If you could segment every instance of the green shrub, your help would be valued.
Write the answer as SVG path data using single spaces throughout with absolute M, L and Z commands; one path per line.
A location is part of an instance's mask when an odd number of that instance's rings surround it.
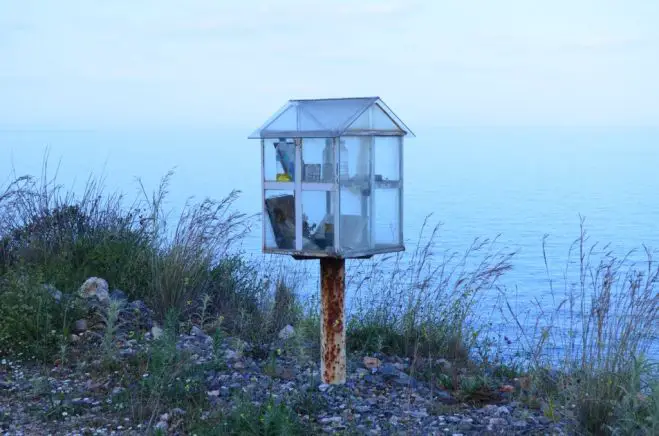
M 357 262 L 355 270 L 351 272 L 350 280 L 356 287 L 348 321 L 348 347 L 354 351 L 371 352 L 381 352 L 409 357 L 428 356 L 448 357 L 456 349 L 450 342 L 458 338 L 461 347 L 471 348 L 477 338 L 472 324 L 474 302 L 484 293 L 495 288 L 498 279 L 511 268 L 511 260 L 515 253 L 492 249 L 496 241 L 490 240 L 477 240 L 462 254 L 444 252 L 441 257 L 436 254 L 438 224 L 426 238 L 427 218 L 420 232 L 419 243 L 411 253 L 401 253 Z
M 44 284 L 42 278 L 38 272 L 33 270 L 9 270 L 0 279 L 0 355 L 19 356 L 29 359 L 35 358 L 42 361 L 53 362 L 62 345 L 67 343 L 71 324 L 83 313 L 76 301 L 71 295 L 63 294 L 58 300 Z
M 282 402 L 276 402 L 271 398 L 263 404 L 256 405 L 246 400 L 240 401 L 237 407 L 228 414 L 225 421 L 220 428 L 220 434 L 237 435 L 251 435 L 255 436 L 276 435 L 302 435 L 309 434 L 306 428 L 300 421 L 296 413 Z

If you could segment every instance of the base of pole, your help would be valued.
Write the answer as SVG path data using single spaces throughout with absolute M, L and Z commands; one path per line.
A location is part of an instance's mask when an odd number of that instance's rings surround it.
M 345 292 L 345 259 L 339 258 L 320 258 L 321 274 L 321 374 L 322 382 L 326 384 L 344 384 L 346 380 L 346 341 L 344 316 Z

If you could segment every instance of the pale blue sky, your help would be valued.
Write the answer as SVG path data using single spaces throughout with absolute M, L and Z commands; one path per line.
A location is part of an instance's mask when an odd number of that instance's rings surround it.
M 268 1 L 174 0 L 0 0 L 0 127 L 90 128 L 145 127 L 237 127 L 252 131 L 289 98 L 379 95 L 412 127 L 439 125 L 659 125 L 659 0 L 444 1 L 424 0 L 336 1 L 283 0 Z

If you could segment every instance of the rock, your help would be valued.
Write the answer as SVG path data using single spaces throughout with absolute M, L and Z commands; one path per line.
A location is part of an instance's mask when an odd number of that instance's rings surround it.
M 156 340 L 162 337 L 164 332 L 163 329 L 158 326 L 156 326 L 154 325 L 151 329 L 151 334 L 154 340 L 155 339 Z
M 401 371 L 397 369 L 394 365 L 390 363 L 386 363 L 379 368 L 379 372 L 385 379 L 393 379 L 398 377 L 401 372 Z
M 190 335 L 193 336 L 200 338 L 204 338 L 208 336 L 204 331 L 197 326 L 195 325 L 193 325 L 190 332 Z
M 495 414 L 496 416 L 500 416 L 509 415 L 510 413 L 509 409 L 505 406 L 501 406 L 497 408 Z
M 328 384 L 323 383 L 318 386 L 319 391 L 322 392 L 326 392 L 330 387 L 330 385 Z
M 505 426 L 507 425 L 507 421 L 503 418 L 490 418 L 489 421 L 489 425 L 494 426 Z
M 504 385 L 499 388 L 500 392 L 509 393 L 514 392 L 515 390 L 514 386 L 510 385 Z
M 326 424 L 324 425 L 331 424 L 339 424 L 342 422 L 342 418 L 339 416 L 332 416 L 334 417 L 330 417 L 322 418 L 320 421 L 321 424 Z
M 155 425 L 155 429 L 165 433 L 168 431 L 168 423 L 165 421 L 160 421 Z
M 375 357 L 371 357 L 365 356 L 363 359 L 363 363 L 364 367 L 370 370 L 379 368 L 381 365 L 381 361 Z
M 437 358 L 436 364 L 439 365 L 442 370 L 442 371 L 446 371 L 450 370 L 452 366 L 450 362 L 446 359 L 442 358 L 438 359 Z
M 292 380 L 296 379 L 296 372 L 294 367 L 290 365 L 277 365 L 275 369 L 275 376 L 285 380 Z
M 95 277 L 90 277 L 82 284 L 78 291 L 81 296 L 87 300 L 96 299 L 102 306 L 106 306 L 110 303 L 109 288 L 107 281 L 101 278 Z
M 444 404 L 450 405 L 455 404 L 458 402 L 448 391 L 440 390 L 435 393 L 435 394 L 438 401 Z
M 225 359 L 229 362 L 234 362 L 240 360 L 242 357 L 242 353 L 230 349 L 226 349 L 228 350 L 225 350 Z
M 279 339 L 284 340 L 288 340 L 294 337 L 296 334 L 294 327 L 290 325 L 287 325 L 281 329 L 278 335 Z
M 527 427 L 527 423 L 523 421 L 519 420 L 515 420 L 514 422 L 513 420 L 512 426 L 516 428 L 517 429 L 523 429 Z
M 418 411 L 409 411 L 406 413 L 418 419 L 420 419 L 427 418 L 429 415 L 425 409 L 422 409 Z
M 75 320 L 73 332 L 78 333 L 82 333 L 86 331 L 87 331 L 88 327 L 87 321 L 84 319 L 80 319 L 76 321 Z

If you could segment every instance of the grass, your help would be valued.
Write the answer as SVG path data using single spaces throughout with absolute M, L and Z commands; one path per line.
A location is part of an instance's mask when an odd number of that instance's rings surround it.
M 519 314 L 508 305 L 508 316 L 519 326 L 529 363 L 528 371 L 535 384 L 536 393 L 548 416 L 553 418 L 566 416 L 578 422 L 580 430 L 588 434 L 657 434 L 659 430 L 659 366 L 647 358 L 651 346 L 656 343 L 659 326 L 659 295 L 656 290 L 659 279 L 659 265 L 653 261 L 651 250 L 645 250 L 646 261 L 643 267 L 629 261 L 631 254 L 622 258 L 615 257 L 608 247 L 590 243 L 582 220 L 580 234 L 571 248 L 564 274 L 564 283 L 560 291 L 554 282 L 545 257 L 551 295 L 557 303 L 553 312 L 548 313 L 538 304 L 533 315 L 537 320 L 533 333 L 523 329 Z M 578 259 L 574 262 L 570 260 L 575 252 Z M 575 274 L 570 274 L 573 267 L 577 269 Z M 552 350 L 563 350 L 558 355 Z M 575 282 L 568 279 L 577 276 Z
M 294 268 L 279 257 L 250 260 L 234 247 L 249 231 L 253 217 L 231 210 L 239 192 L 233 191 L 222 200 L 188 201 L 178 216 L 171 219 L 163 208 L 172 174 L 168 173 L 153 194 L 141 184 L 138 198 L 127 204 L 123 195 L 104 192 L 101 181 L 90 179 L 80 195 L 65 191 L 47 176 L 46 164 L 41 179 L 17 176 L 0 195 L 0 355 L 19 355 L 47 362 L 65 362 L 72 323 L 83 316 L 74 293 L 88 276 L 104 277 L 113 289 L 121 289 L 132 299 L 143 299 L 166 329 L 149 354 L 138 354 L 126 368 L 118 368 L 113 359 L 119 307 L 112 307 L 106 316 L 100 351 L 107 371 L 118 371 L 131 387 L 126 394 L 131 416 L 153 427 L 162 411 L 177 407 L 198 411 L 207 407 L 199 369 L 175 348 L 175 337 L 181 326 L 197 325 L 214 336 L 216 347 L 224 336 L 232 336 L 256 345 L 274 342 L 281 327 L 294 324 L 297 335 L 285 352 L 319 360 L 319 310 L 316 298 L 302 303 L 297 296 L 305 267 L 299 263 Z M 518 379 L 517 398 L 543 410 L 547 417 L 574 420 L 576 431 L 586 434 L 659 434 L 659 388 L 656 362 L 647 359 L 649 346 L 656 343 L 659 311 L 657 288 L 659 269 L 648 251 L 644 269 L 629 266 L 628 258 L 617 258 L 611 251 L 589 243 L 582 224 L 582 233 L 569 254 L 562 289 L 555 282 L 547 264 L 550 291 L 555 301 L 553 313 L 540 304 L 531 315 L 537 320 L 534 331 L 527 331 L 521 313 L 508 304 L 502 306 L 510 324 L 516 323 L 522 335 L 515 340 L 525 353 L 524 359 L 507 358 L 491 339 L 490 324 L 475 312 L 477 301 L 501 289 L 500 278 L 511 270 L 516 252 L 500 248 L 497 239 L 478 239 L 462 254 L 437 249 L 440 226 L 430 226 L 427 218 L 419 236 L 419 244 L 408 252 L 349 262 L 348 286 L 352 303 L 348 310 L 347 338 L 349 350 L 358 356 L 381 353 L 409 358 L 412 375 L 429 380 L 433 387 L 451 389 L 459 399 L 474 403 L 491 401 L 501 383 Z M 216 427 L 230 434 L 291 434 L 306 431 L 297 416 L 313 412 L 319 403 L 312 393 L 304 393 L 292 409 L 275 402 L 259 406 L 242 400 L 239 408 L 204 418 L 193 413 L 185 419 L 185 430 L 210 435 Z M 223 366 L 220 354 L 213 364 Z

